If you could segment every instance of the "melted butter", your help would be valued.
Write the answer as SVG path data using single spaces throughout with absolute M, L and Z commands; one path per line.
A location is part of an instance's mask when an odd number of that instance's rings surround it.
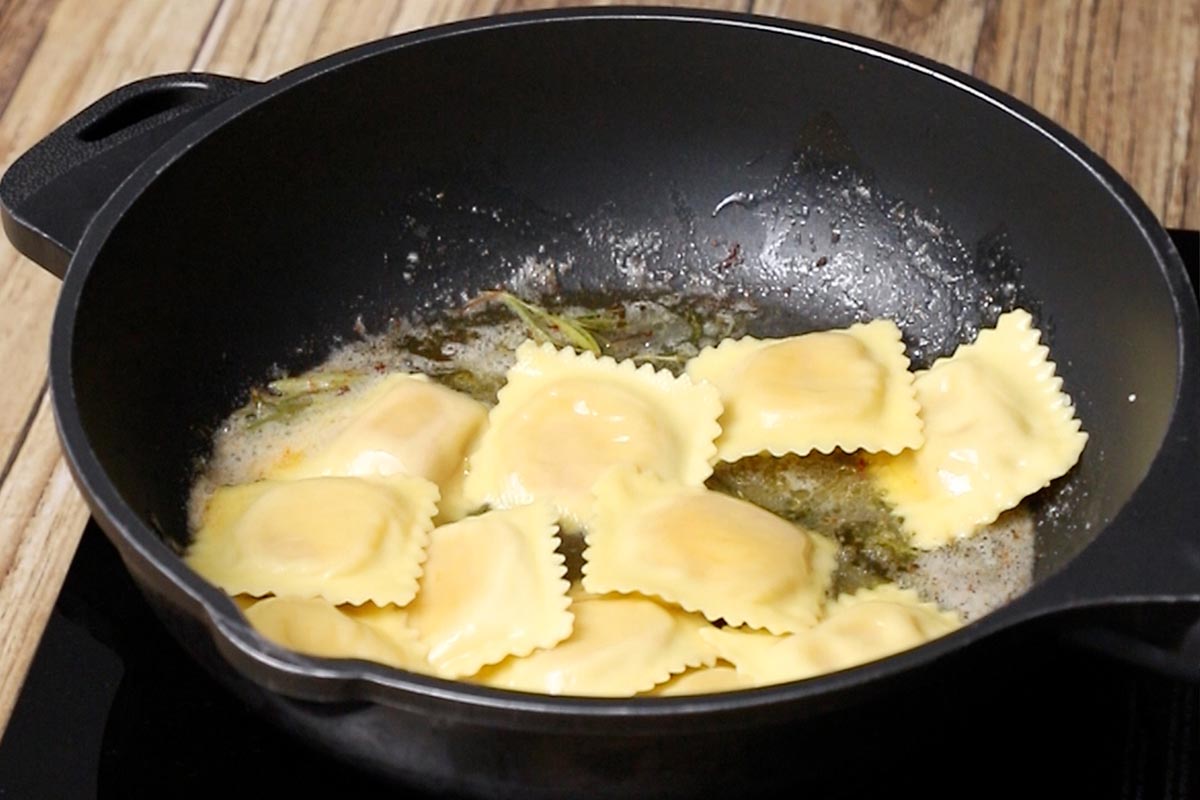
M 505 317 L 485 316 L 398 320 L 392 330 L 347 344 L 333 352 L 317 370 L 360 373 L 364 377 L 336 401 L 349 403 L 367 392 L 392 371 L 420 371 L 491 406 L 526 332 L 521 324 Z M 1034 515 L 1022 508 L 1006 514 L 971 538 L 920 555 L 899 574 L 880 572 L 878 562 L 864 561 L 866 570 L 917 589 L 922 596 L 955 610 L 968 620 L 977 618 L 1024 592 L 1032 583 L 1035 543 Z M 820 465 L 836 455 L 773 459 L 748 459 L 727 467 L 744 473 L 743 465 L 754 461 L 754 471 L 743 476 L 731 474 L 715 488 L 740 494 L 743 489 L 758 503 L 834 538 L 842 525 L 872 530 L 879 498 L 864 490 L 862 476 L 850 468 L 827 469 Z M 312 441 L 321 415 L 306 412 L 268 425 L 250 426 L 235 414 L 222 425 L 214 438 L 213 449 L 194 483 L 188 511 L 194 531 L 215 487 L 259 481 L 273 464 L 300 457 L 294 449 L 296 441 Z M 688 354 L 740 333 L 742 322 L 704 323 L 705 337 L 695 342 L 682 342 L 689 328 L 651 302 L 635 301 L 626 305 L 625 319 L 639 331 L 651 331 L 649 340 L 635 342 L 638 351 L 669 353 L 680 350 Z M 712 300 L 704 314 L 715 319 L 728 312 L 712 308 Z M 564 547 L 579 544 L 576 538 L 564 537 Z M 408 347 L 411 342 L 425 343 L 419 352 Z M 577 556 L 570 577 L 579 578 Z

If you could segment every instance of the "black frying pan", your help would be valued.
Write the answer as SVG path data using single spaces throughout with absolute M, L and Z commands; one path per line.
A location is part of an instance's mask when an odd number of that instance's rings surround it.
M 1026 107 L 962 75 L 890 48 L 829 31 L 743 16 L 587 10 L 491 19 L 424 31 L 356 48 L 262 84 L 203 75 L 164 76 L 124 87 L 69 121 L 10 168 L 0 188 L 6 231 L 19 249 L 65 278 L 51 340 L 51 387 L 64 448 L 94 512 L 158 613 L 188 650 L 266 716 L 354 762 L 421 785 L 499 796 L 701 794 L 777 785 L 838 764 L 818 743 L 858 735 L 888 699 L 968 683 L 972 655 L 1047 627 L 1155 668 L 1195 678 L 1200 671 L 1196 610 L 1200 598 L 1197 313 L 1180 260 L 1158 222 L 1118 175 L 1068 134 Z M 1051 491 L 1039 530 L 1035 587 L 1027 595 L 950 636 L 889 659 L 816 679 L 715 697 L 625 701 L 542 697 L 487 690 L 350 661 L 327 661 L 289 653 L 255 635 L 227 598 L 182 565 L 185 489 L 214 426 L 277 366 L 296 371 L 313 365 L 361 323 L 379 331 L 391 316 L 500 285 L 534 253 L 564 264 L 564 292 L 636 293 L 641 275 L 688 285 L 701 278 L 749 295 L 760 307 L 755 333 L 803 330 L 879 315 L 897 319 L 920 360 L 944 353 L 1005 307 L 1033 307 L 1091 438 L 1078 469 Z

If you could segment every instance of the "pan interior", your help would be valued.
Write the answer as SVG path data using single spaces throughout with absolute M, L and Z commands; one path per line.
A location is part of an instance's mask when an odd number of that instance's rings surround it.
M 1119 201 L 1080 160 L 1027 122 L 955 84 L 893 60 L 825 41 L 746 27 L 661 20 L 610 19 L 508 27 L 391 48 L 299 83 L 247 111 L 206 137 L 155 179 L 120 219 L 90 269 L 77 310 L 70 357 L 71 381 L 89 444 L 125 503 L 173 543 L 185 541 L 187 486 L 217 424 L 269 375 L 312 367 L 360 327 L 379 332 L 396 316 L 449 305 L 548 265 L 564 292 L 600 298 L 670 290 L 716 292 L 758 307 L 750 332 L 770 336 L 889 316 L 901 326 L 916 363 L 947 353 L 1002 311 L 1021 304 L 1034 312 L 1091 439 L 1077 470 L 1050 490 L 1054 508 L 1040 524 L 1038 575 L 1051 573 L 1087 545 L 1125 503 L 1153 460 L 1171 417 L 1179 357 L 1174 306 L 1156 254 Z

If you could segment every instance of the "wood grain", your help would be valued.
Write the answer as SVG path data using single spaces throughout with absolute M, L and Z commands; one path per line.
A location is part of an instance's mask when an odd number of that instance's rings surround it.
M 117 86 L 148 74 L 187 69 L 208 21 L 216 7 L 215 0 L 181 3 L 102 4 L 83 0 L 65 0 L 57 5 L 0 121 L 0 164 L 6 164 L 76 111 Z M 0 321 L 0 364 L 4 364 L 5 390 L 0 395 L 0 464 L 11 462 L 19 432 L 25 428 L 45 382 L 45 356 L 53 307 L 60 283 L 15 253 L 5 240 L 0 252 L 0 305 L 6 310 Z M 139 46 L 148 38 L 158 43 L 153 49 Z M 117 59 L 115 53 L 129 53 Z
M 1200 190 L 1196 182 L 1200 170 L 1198 84 L 1200 76 L 1200 4 L 1193 0 L 1137 2 L 1098 0 L 1031 2 L 957 2 L 933 0 L 755 0 L 755 11 L 839 28 L 893 44 L 967 72 L 1029 104 L 1084 141 L 1127 179 L 1166 226 L 1200 228 Z
M 29 3 L 18 0 L 0 0 L 0 42 L 4 43 L 0 50 L 0 114 L 4 111 L 19 79 L 38 44 L 55 3 Z
M 1200 227 L 1200 104 L 1200 4 L 1194 0 L 1079 0 L 687 0 L 675 4 L 780 16 L 843 29 L 902 47 L 969 73 L 1027 102 L 1085 141 L 1123 174 L 1167 225 Z M 265 79 L 324 55 L 382 36 L 479 16 L 584 3 L 547 0 L 47 0 L 0 0 L 0 168 L 89 102 L 134 78 L 186 68 Z M 45 388 L 47 339 L 59 283 L 0 241 L 0 369 L 5 378 L 0 402 L 0 722 L 4 725 L 88 515 L 59 454 Z
M 0 588 L 0 666 L 0 720 L 7 720 L 72 558 L 89 512 L 80 498 L 59 447 L 48 396 L 44 394 L 9 478 L 0 487 L 0 531 L 21 530 L 21 535 L 0 537 L 0 565 L 4 565 Z
M 45 391 L 48 334 L 59 283 L 19 255 L 6 242 L 0 250 L 0 356 L 5 382 L 0 398 L 0 465 L 7 465 L 0 488 L 0 708 L 4 721 L 33 654 L 86 517 L 84 503 L 62 469 Z M 145 75 L 188 68 L 217 2 L 104 4 L 82 0 L 64 0 L 54 8 L 0 120 L 0 163 L 6 164 L 73 113 L 115 87 Z

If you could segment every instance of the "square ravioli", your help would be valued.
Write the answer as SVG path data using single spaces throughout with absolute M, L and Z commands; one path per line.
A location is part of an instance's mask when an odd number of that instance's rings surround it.
M 585 537 L 583 587 L 591 593 L 632 592 L 660 597 L 691 611 L 698 611 L 710 620 L 767 629 L 779 633 L 800 630 L 817 622 L 835 564 L 836 545 L 746 501 L 702 488 L 682 487 L 628 468 L 616 468 L 605 475 L 595 486 L 596 506 L 593 523 Z
M 732 663 L 743 678 L 760 686 L 803 679 L 860 665 L 912 648 L 957 629 L 962 624 L 956 614 L 939 610 L 935 605 L 921 601 L 915 592 L 890 585 L 841 596 L 829 606 L 827 616 L 814 627 L 779 637 L 766 632 L 727 628 L 704 630 L 701 635 L 714 646 L 722 659 Z
M 327 658 L 354 658 L 367 660 L 406 670 L 428 673 L 430 669 L 415 631 L 405 625 L 405 612 L 393 606 L 377 607 L 369 603 L 361 607 L 340 608 L 320 598 L 270 597 L 249 605 L 244 612 L 254 628 L 265 637 L 296 652 Z
M 938 359 L 929 370 L 918 373 L 915 383 L 925 425 L 925 442 L 919 449 L 892 456 L 873 456 L 870 461 L 871 474 L 908 529 L 917 548 L 932 549 L 969 535 L 1070 469 L 1077 462 L 1087 440 L 1069 397 L 1062 390 L 1062 384 L 1028 312 L 1020 309 L 1001 315 L 994 329 L 981 331 L 974 343 L 960 346 L 951 357 Z
M 922 427 L 907 358 L 897 325 L 887 320 L 876 320 L 839 330 L 813 332 L 782 339 L 745 338 L 725 341 L 704 350 L 688 362 L 686 373 L 695 380 L 709 382 L 718 388 L 724 408 L 720 421 L 722 432 L 717 442 L 719 460 L 730 461 L 765 451 L 777 456 L 789 453 L 804 455 L 814 450 L 827 454 L 833 450 L 897 453 L 922 444 Z
M 526 656 L 536 648 L 550 648 L 571 634 L 573 617 L 568 608 L 566 569 L 563 556 L 555 551 L 558 543 L 555 511 L 544 503 L 491 512 L 434 529 L 417 596 L 407 607 L 409 623 L 428 649 L 428 659 L 441 675 L 453 678 L 466 677 L 511 655 Z
M 333 603 L 407 604 L 415 595 L 438 497 L 437 485 L 421 478 L 394 476 L 374 478 L 331 477 L 286 481 L 263 481 L 215 490 L 184 559 L 198 573 L 230 594 L 319 596 Z
M 459 518 L 466 513 L 459 500 L 467 453 L 486 422 L 488 410 L 482 403 L 418 374 L 389 375 L 363 391 L 362 396 L 332 407 L 320 427 L 312 426 L 322 433 L 315 441 L 295 444 L 281 463 L 267 473 L 267 478 L 290 479 L 324 476 L 404 475 L 424 478 L 437 484 L 441 492 L 440 510 L 445 518 Z
M 489 416 L 489 426 L 469 461 L 464 493 L 468 503 L 503 508 L 539 501 L 551 503 L 570 528 L 584 527 L 591 504 L 590 487 L 611 466 L 625 464 L 647 469 L 668 479 L 690 485 L 701 485 L 711 473 L 721 405 L 714 389 L 648 366 L 593 355 L 527 341 L 517 349 L 517 358 Z
M 551 649 L 538 650 L 523 658 L 514 657 L 480 671 L 472 680 L 488 686 L 557 695 L 627 697 L 646 691 L 689 668 L 712 665 L 715 661 L 714 649 L 699 634 L 709 626 L 703 618 L 645 597 L 627 596 L 584 597 L 575 599 L 571 607 L 575 622 L 572 635 Z

